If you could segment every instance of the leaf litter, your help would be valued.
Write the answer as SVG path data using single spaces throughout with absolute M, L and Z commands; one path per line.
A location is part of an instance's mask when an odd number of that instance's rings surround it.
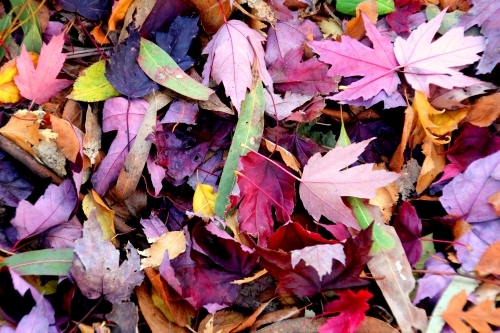
M 0 324 L 2 332 L 51 332 L 100 330 L 130 332 L 367 332 L 376 325 L 381 332 L 492 332 L 500 326 L 498 321 L 500 214 L 498 51 L 498 0 L 441 0 L 426 4 L 418 0 L 358 1 L 141 1 L 60 1 L 37 4 L 24 0 L 10 0 L 0 6 L 0 210 Z

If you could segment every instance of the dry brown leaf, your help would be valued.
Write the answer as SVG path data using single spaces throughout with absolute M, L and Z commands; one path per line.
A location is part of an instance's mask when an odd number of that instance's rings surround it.
M 500 286 L 497 284 L 493 283 L 483 282 L 474 292 L 475 300 L 477 303 L 481 303 L 488 300 L 496 301 L 498 296 L 500 293 Z
M 467 233 L 473 229 L 473 227 L 463 219 L 459 219 L 454 225 L 453 229 L 453 233 L 455 240 L 457 240 Z
M 274 299 L 274 298 L 262 304 L 252 313 L 252 315 L 246 318 L 241 324 L 231 331 L 231 333 L 235 333 L 240 332 L 250 327 L 256 322 L 257 318 L 264 310 Z
M 221 13 L 224 12 L 227 20 L 235 8 L 235 6 L 231 7 L 229 0 L 222 0 L 221 2 L 222 10 L 219 6 L 218 0 L 194 0 L 192 1 L 200 12 L 200 17 L 202 25 L 204 29 L 208 34 L 215 34 L 224 22 L 224 18 Z
M 448 7 L 448 12 L 453 12 L 451 11 L 459 10 L 464 12 L 468 12 L 470 8 L 470 6 L 467 1 L 468 0 L 440 0 L 439 3 L 440 7 L 442 10 L 447 7 Z
M 212 332 L 217 333 L 229 333 L 241 323 L 246 319 L 242 313 L 225 310 L 215 312 L 215 315 L 209 315 L 204 318 L 200 323 L 198 332 L 200 333 L 205 332 L 205 329 L 211 326 L 213 327 Z M 213 324 L 209 324 L 209 320 L 213 320 Z
M 500 242 L 495 242 L 489 246 L 483 254 L 480 260 L 474 269 L 480 276 L 486 276 L 492 274 L 500 274 Z
M 101 147 L 102 130 L 97 116 L 97 112 L 93 113 L 90 104 L 87 109 L 85 125 L 85 134 L 83 140 L 83 151 L 85 155 L 89 158 L 91 166 L 96 163 L 96 159 L 99 154 Z
M 120 32 L 118 43 L 122 43 L 129 35 L 127 29 L 130 23 L 134 22 L 137 29 L 140 29 L 151 12 L 157 0 L 135 0 L 130 6 L 127 11 L 124 21 L 122 30 Z
M 59 118 L 51 114 L 50 118 L 52 131 L 58 134 L 56 140 L 57 145 L 61 150 L 66 158 L 75 164 L 78 153 L 80 152 L 80 142 L 73 126 L 67 121 Z
M 291 307 L 289 308 L 283 309 L 268 313 L 260 317 L 252 326 L 250 332 L 253 332 L 263 325 L 280 322 L 286 320 L 297 315 L 302 311 L 296 307 Z
M 180 231 L 170 231 L 163 235 L 152 240 L 152 244 L 150 248 L 146 249 L 143 251 L 138 250 L 140 255 L 146 257 L 141 259 L 141 269 L 148 267 L 156 267 L 160 266 L 163 260 L 166 250 L 168 250 L 168 255 L 170 260 L 174 259 L 186 250 L 186 239 L 184 233 L 181 229 Z
M 66 158 L 63 153 L 54 140 L 42 140 L 37 146 L 33 146 L 33 150 L 37 158 L 41 161 L 48 167 L 55 172 L 58 176 L 63 177 L 67 174 L 65 166 L 66 166 Z
M 424 161 L 417 181 L 416 188 L 416 193 L 421 194 L 434 180 L 438 174 L 442 172 L 446 164 L 445 155 L 443 154 L 444 150 L 444 146 L 436 144 L 433 141 L 430 137 L 425 137 L 422 147 L 422 151 L 426 157 Z
M 147 287 L 144 282 L 143 284 L 135 289 L 135 291 L 142 314 L 152 332 L 153 333 L 162 333 L 166 332 L 173 333 L 190 333 L 190 331 L 186 329 L 168 321 L 160 310 L 154 305 Z
M 31 146 L 35 146 L 39 144 L 39 134 L 38 132 L 40 124 L 37 116 L 33 112 L 25 111 L 18 111 L 11 117 L 9 121 L 4 127 L 0 128 L 0 134 L 1 134 L 13 142 L 27 152 L 34 156 L 36 156 Z
M 244 284 L 249 283 L 261 277 L 267 273 L 267 271 L 266 269 L 262 269 L 253 275 L 249 277 L 247 277 L 243 279 L 232 281 L 231 284 L 235 284 L 240 285 Z
M 356 331 L 356 333 L 395 333 L 399 332 L 398 330 L 387 323 L 379 319 L 372 317 L 367 316 L 363 321 Z
M 492 205 L 498 215 L 500 216 L 500 191 L 496 193 L 488 198 L 488 203 Z
M 121 201 L 129 197 L 136 189 L 142 174 L 150 150 L 152 145 L 151 141 L 146 140 L 146 137 L 152 132 L 153 132 L 156 125 L 156 117 L 157 111 L 165 106 L 173 100 L 170 96 L 153 92 L 145 98 L 150 104 L 147 110 L 140 128 L 127 156 L 124 164 L 118 178 L 115 189 L 115 195 L 117 199 Z
M 357 5 L 356 10 L 356 17 L 352 19 L 346 23 L 346 29 L 344 34 L 349 36 L 355 39 L 360 40 L 365 36 L 366 32 L 363 19 L 361 13 L 364 13 L 371 23 L 375 24 L 377 22 L 378 12 L 377 14 L 378 6 L 376 0 L 365 0 Z
M 472 328 L 481 333 L 488 333 L 493 331 L 489 325 L 500 326 L 500 308 L 495 308 L 495 302 L 491 300 L 488 300 L 479 304 L 464 312 L 463 309 L 467 302 L 467 293 L 464 291 L 454 296 L 451 300 L 447 309 L 440 315 L 454 331 L 458 333 L 471 333 L 472 331 L 470 327 L 465 324 L 466 321 Z
M 281 321 L 265 327 L 254 332 L 261 333 L 289 333 L 293 332 L 308 333 L 317 333 L 320 327 L 325 324 L 328 318 L 323 317 L 319 318 L 297 318 Z
M 369 200 L 369 204 L 379 207 L 381 212 L 381 217 L 384 222 L 388 223 L 391 219 L 394 208 L 399 198 L 399 191 L 398 187 L 395 181 L 383 187 L 377 188 L 375 192 L 376 196 Z M 384 163 L 382 163 L 374 166 L 373 170 L 387 170 Z
M 266 139 L 263 140 L 263 141 L 268 151 L 272 152 L 275 150 L 279 152 L 285 164 L 293 170 L 301 174 L 300 168 L 300 164 L 296 157 L 291 153 L 284 148 Z
M 76 101 L 69 99 L 67 99 L 63 109 L 63 112 L 61 118 L 70 122 L 76 127 L 83 131 L 83 122 L 82 118 L 83 114 L 81 109 Z
M 252 14 L 261 19 L 274 25 L 277 21 L 276 15 L 274 9 L 270 6 L 263 0 L 238 0 L 239 4 L 248 4 L 249 7 L 252 8 Z
M 485 127 L 490 125 L 499 117 L 500 113 L 500 91 L 491 95 L 480 97 L 476 102 L 469 110 L 467 108 L 461 109 L 466 111 L 468 113 L 463 120 L 465 122 L 469 122 L 477 126 L 481 127 Z
M 180 326 L 183 327 L 190 323 L 190 318 L 195 317 L 195 309 L 170 286 L 165 282 L 157 270 L 151 268 L 147 268 L 144 270 L 154 289 L 158 294 L 162 300 L 168 312 L 172 317 L 175 323 Z
M 417 118 L 415 113 L 412 107 L 409 104 L 405 111 L 405 118 L 402 136 L 400 143 L 391 159 L 389 166 L 391 170 L 397 172 L 401 172 L 402 168 L 404 164 L 404 157 L 403 155 L 409 140 L 410 134 L 413 130 L 416 125 Z

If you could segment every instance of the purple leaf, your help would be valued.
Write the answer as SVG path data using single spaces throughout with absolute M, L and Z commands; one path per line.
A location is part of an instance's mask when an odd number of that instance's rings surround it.
M 270 74 L 274 83 L 275 90 L 281 93 L 290 92 L 301 94 L 313 95 L 317 93 L 322 94 L 327 94 L 338 91 L 337 85 L 341 78 L 327 76 L 329 66 L 315 58 L 310 58 L 302 63 L 302 57 L 305 49 L 301 46 L 286 53 L 285 58 L 278 58 L 269 69 Z
M 74 216 L 68 221 L 60 224 L 52 228 L 45 233 L 42 238 L 43 240 L 44 247 L 49 248 L 74 248 L 74 244 L 75 240 L 82 237 L 82 225 L 76 216 Z
M 54 327 L 49 327 L 50 325 L 55 323 L 54 313 L 47 313 L 45 308 L 43 304 L 44 300 L 44 296 L 40 296 L 37 301 L 36 305 L 32 309 L 29 314 L 23 317 L 19 323 L 16 329 L 15 333 L 24 333 L 53 332 L 55 333 L 59 331 Z
M 416 295 L 413 301 L 413 304 L 418 304 L 422 300 L 428 297 L 432 300 L 438 299 L 453 278 L 453 276 L 436 274 L 432 274 L 426 273 L 423 277 L 418 280 L 418 287 Z M 441 259 L 430 257 L 425 264 L 425 269 L 431 271 L 436 271 L 446 273 L 455 273 L 455 271 L 446 260 L 443 254 L 437 252 L 436 256 Z
M 107 154 L 92 177 L 92 183 L 96 192 L 101 196 L 105 194 L 113 182 L 117 179 L 125 161 L 129 149 L 133 143 L 149 106 L 149 103 L 143 100 L 135 100 L 127 101 L 127 99 L 121 97 L 117 97 L 106 100 L 103 110 L 103 132 L 118 131 L 118 132 L 109 149 Z
M 448 184 L 443 189 L 443 194 L 440 198 L 440 201 L 447 213 L 459 217 L 463 217 L 468 223 L 483 222 L 499 219 L 493 207 L 488 203 L 488 199 L 494 194 L 500 190 L 500 152 L 497 152 L 484 158 L 479 159 L 471 163 L 464 173 L 458 175 Z
M 322 40 L 322 34 L 317 25 L 311 21 L 306 19 L 300 22 L 292 19 L 290 22 L 277 22 L 274 29 L 269 29 L 268 34 L 265 57 L 266 64 L 270 66 L 280 59 L 285 59 L 288 52 L 299 48 L 308 40 L 308 36 L 312 34 L 314 40 Z
M 163 187 L 162 182 L 165 177 L 167 171 L 163 168 L 164 167 L 157 165 L 150 153 L 148 157 L 147 162 L 147 168 L 149 173 L 151 177 L 151 181 L 153 185 L 154 189 L 154 196 L 156 197 L 160 194 L 162 187 Z
M 194 64 L 195 60 L 187 54 L 193 40 L 198 33 L 198 17 L 186 17 L 178 16 L 173 22 L 168 31 L 168 33 L 160 32 L 159 31 L 155 33 L 155 39 L 158 46 L 168 53 L 184 72 L 187 70 Z
M 81 15 L 91 20 L 101 20 L 108 16 L 111 10 L 111 6 L 114 1 L 108 0 L 97 1 L 93 0 L 57 0 L 58 4 L 64 9 L 71 12 L 76 12 Z
M 393 225 L 400 239 L 411 266 L 414 266 L 419 260 L 422 254 L 422 244 L 420 238 L 421 237 L 422 223 L 418 217 L 415 208 L 410 203 L 403 201 Z
M 141 223 L 142 226 L 145 234 L 147 238 L 156 238 L 161 236 L 167 232 L 168 232 L 168 230 L 163 222 L 155 215 L 151 215 L 149 219 L 141 219 L 140 223 Z
M 120 258 L 120 253 L 109 240 L 104 239 L 102 230 L 93 210 L 90 214 L 88 220 L 84 223 L 83 232 L 83 237 L 75 241 L 75 258 L 70 272 L 82 292 L 83 295 L 91 299 L 96 299 L 102 295 L 109 301 L 113 303 L 130 300 L 129 299 L 134 287 L 140 285 L 144 277 L 140 269 L 140 259 L 136 249 L 129 242 L 125 248 L 128 259 L 124 261 L 119 266 Z
M 461 236 L 457 241 L 465 244 L 469 246 L 469 248 L 459 245 L 455 245 L 456 254 L 458 259 L 462 265 L 462 268 L 467 271 L 473 271 L 475 267 L 488 247 L 495 242 L 500 241 L 500 234 L 498 231 L 500 224 L 500 219 L 492 221 L 474 224 L 473 229 Z
M 112 84 L 115 89 L 124 95 L 133 98 L 141 97 L 155 90 L 159 89 L 158 85 L 146 75 L 137 62 L 139 54 L 141 37 L 137 31 L 133 29 L 129 29 L 129 36 L 126 41 L 116 46 L 112 55 L 106 65 L 105 78 Z
M 53 184 L 49 185 L 43 196 L 39 198 L 34 205 L 24 199 L 19 203 L 15 216 L 11 223 L 17 230 L 19 240 L 39 234 L 50 228 L 58 225 L 68 220 L 77 202 L 77 196 L 73 185 L 70 179 L 66 179 L 58 186 Z
M 7 159 L 4 152 L 0 151 L 0 198 L 2 198 L 3 202 L 6 206 L 16 207 L 20 201 L 27 198 L 31 193 L 33 189 L 33 185 L 29 182 L 20 176 L 14 164 Z
M 180 0 L 159 0 L 154 3 L 154 6 L 150 12 L 147 18 L 143 24 L 140 30 L 140 35 L 145 38 L 148 38 L 151 33 L 156 30 L 162 27 L 168 28 L 177 17 L 184 12 L 188 11 L 188 6 L 184 2 Z
M 192 103 L 182 100 L 175 100 L 170 106 L 167 112 L 163 118 L 160 122 L 163 124 L 173 123 L 174 124 L 178 123 L 191 124 L 195 126 L 199 109 L 198 107 L 198 103 Z
M 188 184 L 195 189 L 198 183 L 209 185 L 215 188 L 217 188 L 216 182 L 217 183 L 222 172 L 222 169 L 224 165 L 223 155 L 223 151 L 221 150 L 215 154 L 207 160 L 198 166 L 196 170 L 187 181 Z
M 313 97 L 310 95 L 304 95 L 287 92 L 282 99 L 280 95 L 272 93 L 272 97 L 267 90 L 264 90 L 265 104 L 265 112 L 270 116 L 279 120 L 283 120 L 291 115 L 292 111 L 301 106 Z

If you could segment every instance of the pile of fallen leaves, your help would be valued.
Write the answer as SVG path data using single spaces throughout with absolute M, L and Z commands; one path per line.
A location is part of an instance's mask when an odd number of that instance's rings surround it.
M 12 0 L 0 3 L 0 332 L 370 332 L 491 332 L 500 327 L 500 145 L 497 120 L 500 114 L 499 29 L 500 1 L 494 0 L 247 0 L 58 0 L 52 1 Z

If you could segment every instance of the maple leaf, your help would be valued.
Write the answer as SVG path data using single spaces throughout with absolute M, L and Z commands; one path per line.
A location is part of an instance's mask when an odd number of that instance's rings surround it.
M 462 310 L 467 302 L 467 292 L 464 290 L 457 294 L 450 300 L 448 308 L 440 316 L 452 327 L 455 332 L 460 333 L 471 333 L 472 331 L 464 322 L 468 323 L 473 329 L 479 332 L 493 332 L 489 324 L 496 326 L 500 326 L 500 308 L 495 308 L 495 302 L 492 300 L 487 300 L 478 304 L 467 311 Z
M 63 79 L 56 79 L 64 63 L 66 56 L 62 53 L 62 49 L 64 42 L 64 33 L 61 34 L 54 36 L 48 44 L 43 44 L 36 68 L 35 67 L 29 54 L 26 49 L 25 45 L 23 44 L 20 56 L 17 58 L 16 63 L 19 75 L 15 76 L 14 80 L 22 96 L 33 101 L 32 103 L 42 104 L 48 101 L 52 97 L 70 85 L 72 81 Z
M 259 244 L 265 244 L 268 237 L 272 234 L 274 222 L 272 211 L 272 207 L 274 207 L 277 220 L 284 222 L 288 221 L 295 205 L 295 188 L 294 184 L 295 180 L 291 175 L 283 170 L 285 166 L 277 162 L 282 168 L 269 161 L 257 153 L 250 152 L 245 156 L 239 159 L 243 169 L 238 174 L 238 185 L 240 189 L 240 197 L 243 197 L 238 213 L 240 224 L 240 229 L 247 232 L 255 237 L 259 237 Z
M 103 110 L 103 132 L 118 131 L 118 132 L 109 149 L 107 154 L 92 177 L 92 182 L 94 189 L 100 196 L 104 195 L 111 185 L 118 177 L 125 160 L 128 153 L 128 149 L 133 143 L 150 104 L 143 100 L 133 100 L 129 101 L 121 97 L 117 97 L 106 100 Z
M 340 196 L 348 196 L 369 199 L 375 197 L 375 190 L 388 184 L 399 178 L 399 174 L 380 170 L 372 170 L 373 164 L 359 165 L 345 170 L 341 170 L 354 163 L 372 139 L 367 140 L 344 147 L 337 147 L 333 149 L 324 156 L 318 153 L 311 157 L 304 169 L 299 190 L 300 196 L 306 209 L 314 219 L 319 220 L 322 215 L 334 222 L 339 222 L 356 229 L 360 228 L 350 209 L 343 202 Z
M 301 61 L 304 51 L 303 47 L 291 50 L 282 58 L 277 59 L 269 69 L 270 74 L 274 83 L 275 90 L 282 93 L 289 92 L 312 95 L 317 93 L 324 94 L 328 94 L 337 90 L 338 77 L 327 77 L 328 66 L 315 58 L 311 58 L 303 62 Z
M 339 312 L 339 315 L 328 320 L 317 332 L 321 333 L 335 332 L 346 333 L 356 332 L 357 329 L 361 324 L 365 317 L 365 312 L 369 309 L 369 305 L 366 302 L 374 296 L 366 290 L 360 290 L 356 294 L 349 290 L 335 292 L 341 299 L 330 302 L 325 305 L 325 313 L 334 313 Z
M 11 222 L 13 226 L 17 229 L 18 235 L 18 239 L 22 239 L 39 234 L 52 227 L 67 221 L 71 214 L 77 202 L 77 196 L 73 185 L 70 179 L 66 179 L 58 186 L 53 184 L 49 185 L 42 197 L 40 197 L 34 205 L 26 200 L 20 201 L 16 211 L 16 215 Z
M 464 37 L 464 29 L 460 27 L 453 28 L 436 41 L 432 42 L 435 34 L 440 26 L 446 11 L 444 10 L 429 22 L 420 25 L 417 29 L 413 31 L 407 40 L 398 37 L 394 44 L 394 53 L 400 65 L 404 67 L 404 74 L 408 82 L 415 90 L 419 90 L 430 96 L 429 84 L 433 84 L 450 89 L 454 87 L 465 87 L 480 83 L 480 80 L 466 76 L 458 71 L 465 65 L 471 64 L 482 58 L 476 54 L 483 51 L 485 47 L 484 37 L 478 36 L 470 36 Z
M 323 257 L 321 261 L 329 261 L 328 263 L 319 261 L 312 258 L 308 258 L 308 262 L 312 263 L 316 266 L 321 268 L 323 274 L 325 268 L 328 272 L 320 277 L 318 270 L 314 267 L 309 265 L 303 260 L 298 261 L 297 265 L 292 265 L 292 254 L 263 248 L 258 245 L 256 249 L 261 256 L 261 266 L 265 268 L 272 276 L 278 280 L 277 293 L 292 293 L 300 297 L 310 296 L 322 291 L 365 285 L 367 282 L 359 278 L 360 273 L 371 258 L 369 254 L 372 244 L 371 236 L 372 234 L 372 226 L 368 228 L 360 231 L 358 235 L 354 238 L 351 237 L 347 239 L 344 246 L 345 262 L 338 260 L 335 254 L 328 253 L 328 257 Z M 310 247 L 317 247 L 321 241 Z M 344 257 L 337 257 L 343 261 Z M 310 242 L 315 242 L 312 238 Z M 296 244 L 291 244 L 291 247 Z
M 249 27 L 244 22 L 236 20 L 229 20 L 227 24 L 223 24 L 203 51 L 203 54 L 208 54 L 207 62 L 205 64 L 202 75 L 204 84 L 208 86 L 210 74 L 216 84 L 223 83 L 226 93 L 230 98 L 237 111 L 240 112 L 241 104 L 246 96 L 247 88 L 251 88 L 252 82 L 252 67 L 256 58 L 259 73 L 260 77 L 266 86 L 272 85 L 272 80 L 265 66 L 264 57 L 264 52 L 261 43 L 264 39 L 259 33 Z
M 474 0 L 470 2 L 473 6 L 466 15 L 461 16 L 458 25 L 467 29 L 475 25 L 481 26 L 481 31 L 486 38 L 486 46 L 482 57 L 477 67 L 478 73 L 483 74 L 491 72 L 500 61 L 500 55 L 498 51 L 500 40 L 498 33 L 499 23 L 497 18 L 500 13 L 500 2 L 493 0 Z
M 75 241 L 75 257 L 70 272 L 83 294 L 90 299 L 95 299 L 103 295 L 109 301 L 113 303 L 128 300 L 135 286 L 139 285 L 142 281 L 144 276 L 140 269 L 140 258 L 135 248 L 129 242 L 125 248 L 128 259 L 120 264 L 120 253 L 109 240 L 104 239 L 102 230 L 99 223 L 96 218 L 95 211 L 92 211 L 88 220 L 84 223 L 83 232 L 83 237 Z
M 363 78 L 351 84 L 343 91 L 333 96 L 332 99 L 339 101 L 350 101 L 362 98 L 365 100 L 376 96 L 383 90 L 389 96 L 395 92 L 400 81 L 395 71 L 398 66 L 394 53 L 392 44 L 388 37 L 383 36 L 370 21 L 366 17 L 362 12 L 367 37 L 373 42 L 373 48 L 368 47 L 354 39 L 348 36 L 342 36 L 342 42 L 326 41 L 319 42 L 315 41 L 307 43 L 315 53 L 320 54 L 320 60 L 332 65 L 328 73 L 331 76 L 339 75 L 346 76 L 364 76 Z

